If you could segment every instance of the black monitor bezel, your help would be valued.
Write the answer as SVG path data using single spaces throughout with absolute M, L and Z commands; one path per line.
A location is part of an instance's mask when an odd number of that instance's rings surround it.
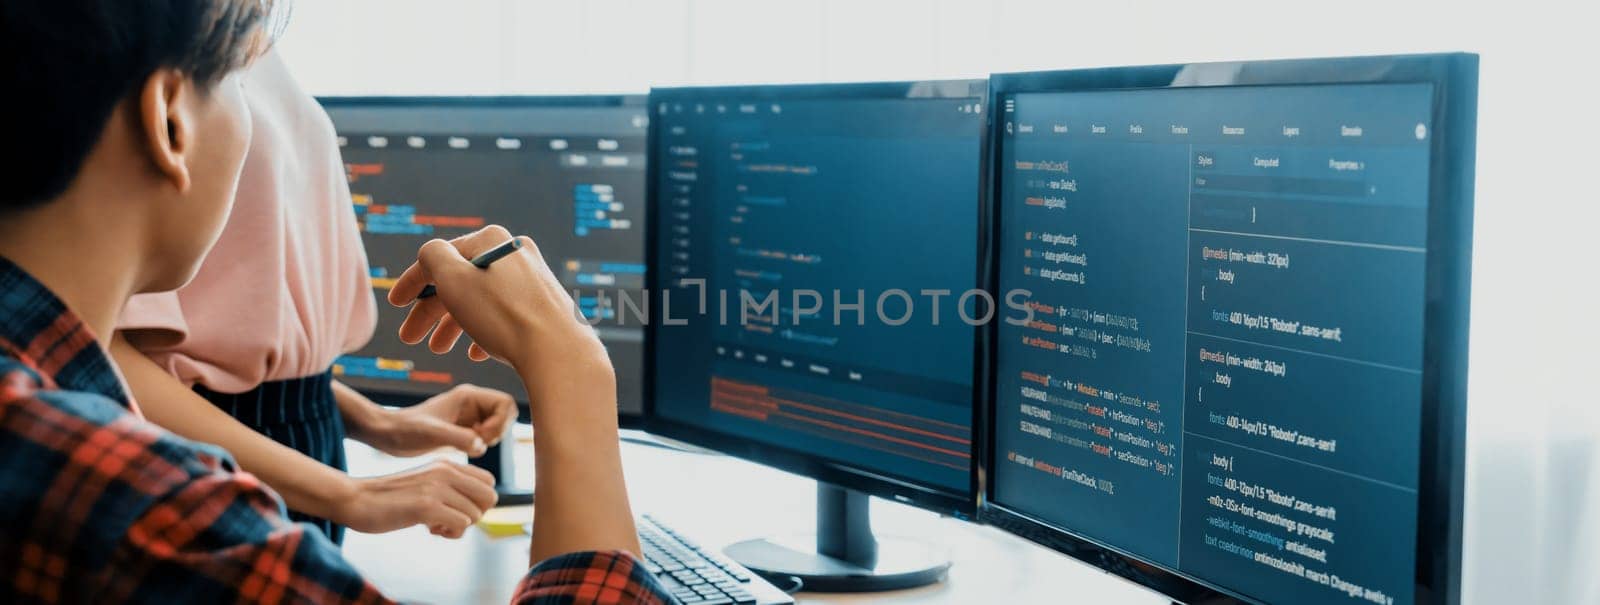
M 430 108 L 453 109 L 510 108 L 517 109 L 594 108 L 613 108 L 636 107 L 642 110 L 646 108 L 647 95 L 641 94 L 603 94 L 599 95 L 503 95 L 381 96 L 319 96 L 315 99 L 324 109 L 368 107 L 381 108 Z M 389 406 L 408 407 L 425 401 L 429 396 L 395 391 L 364 388 L 357 390 L 376 403 Z M 636 429 L 644 425 L 644 412 L 637 414 L 624 414 L 619 411 L 619 423 L 622 428 Z M 519 422 L 531 422 L 528 398 L 525 393 L 513 393 L 519 407 Z
M 979 433 L 976 429 L 982 410 L 983 381 L 975 369 L 973 387 L 973 466 L 968 489 L 961 493 L 823 459 L 811 453 L 765 444 L 661 417 L 655 413 L 657 397 L 655 379 L 656 340 L 660 322 L 652 322 L 645 334 L 645 429 L 652 433 L 710 449 L 836 486 L 963 519 L 974 519 L 977 510 Z M 649 103 L 652 115 L 648 145 L 653 160 L 660 135 L 661 120 L 654 119 L 660 104 L 735 99 L 764 102 L 778 102 L 803 99 L 856 98 L 908 99 L 913 98 L 972 98 L 986 104 L 989 98 L 986 79 L 924 81 L 652 88 Z M 647 161 L 648 182 L 647 195 L 647 291 L 660 292 L 657 273 L 658 235 L 654 222 L 660 199 L 658 162 Z M 981 287 L 986 256 L 989 212 L 983 192 L 988 186 L 981 163 L 971 168 L 978 173 L 979 195 L 974 201 L 976 226 L 979 230 L 975 287 Z M 989 112 L 980 110 L 979 158 L 989 157 Z M 974 360 L 982 360 L 984 331 L 974 327 Z M 959 88 L 965 91 L 959 96 L 951 94 Z
M 991 147 L 986 165 L 994 241 L 1000 240 L 998 168 L 1004 160 L 1000 140 L 1004 98 L 1012 93 L 1341 84 L 1431 83 L 1434 89 L 1429 194 L 1421 440 L 1419 486 L 1416 586 L 1418 603 L 1459 603 L 1461 595 L 1462 519 L 1464 485 L 1466 396 L 1478 64 L 1477 54 L 1447 54 L 1362 57 L 1173 65 L 999 74 L 991 77 Z M 1145 562 L 1128 552 L 1051 525 L 995 501 L 993 481 L 984 485 L 979 520 L 1089 563 L 1183 602 L 1219 595 L 1251 601 L 1248 596 L 1186 574 Z M 985 412 L 981 420 L 984 448 L 979 464 L 987 475 L 997 462 L 993 433 L 997 383 L 991 376 L 987 386 Z M 1228 83 L 1178 84 L 1173 79 L 1186 70 L 1204 70 L 1206 74 L 1231 74 Z M 989 256 L 989 288 L 998 289 L 999 254 Z M 996 353 L 993 325 L 986 357 L 992 366 Z

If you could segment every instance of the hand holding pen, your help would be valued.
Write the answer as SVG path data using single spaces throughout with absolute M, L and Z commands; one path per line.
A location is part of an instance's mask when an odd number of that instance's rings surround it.
M 609 371 L 609 361 L 592 328 L 577 318 L 575 302 L 550 269 L 531 238 L 511 236 L 503 227 L 491 226 L 451 241 L 433 240 L 423 246 L 416 262 L 397 279 L 388 296 L 391 305 L 412 307 L 398 333 L 402 342 L 419 344 L 426 336 L 430 350 L 440 355 L 451 351 L 464 332 L 473 339 L 467 355 L 478 362 L 495 356 L 522 370 L 536 363 L 557 362 L 548 356 L 559 354 L 589 363 L 602 362 Z

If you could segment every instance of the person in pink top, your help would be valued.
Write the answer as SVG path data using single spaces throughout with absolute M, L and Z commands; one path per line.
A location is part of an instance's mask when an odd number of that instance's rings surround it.
M 318 104 L 296 84 L 277 55 L 268 54 L 248 70 L 243 83 L 255 130 L 237 190 L 237 201 L 218 242 L 191 283 L 176 291 L 133 296 L 124 308 L 111 349 L 149 420 L 185 437 L 222 446 L 285 498 L 294 519 L 314 523 L 337 543 L 345 526 L 364 532 L 384 532 L 424 523 L 436 534 L 456 537 L 493 505 L 493 476 L 464 464 L 438 462 L 397 475 L 356 479 L 345 474 L 344 439 L 347 435 L 393 455 L 413 455 L 449 446 L 476 456 L 498 440 L 516 416 L 515 401 L 506 393 L 463 385 L 412 408 L 390 411 L 330 377 L 334 358 L 363 346 L 373 335 L 376 311 L 368 270 L 332 125 Z

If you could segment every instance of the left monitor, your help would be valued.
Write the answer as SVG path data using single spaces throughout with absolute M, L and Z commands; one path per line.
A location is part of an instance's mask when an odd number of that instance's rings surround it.
M 336 360 L 335 375 L 382 403 L 407 405 L 465 382 L 512 393 L 526 410 L 526 394 L 515 373 L 500 363 L 472 363 L 462 351 L 442 356 L 399 342 L 395 335 L 405 312 L 382 301 L 394 279 L 414 261 L 419 246 L 431 238 L 452 238 L 492 223 L 534 238 L 559 279 L 571 291 L 607 346 L 616 370 L 619 408 L 624 425 L 632 425 L 642 412 L 640 380 L 643 353 L 641 327 L 618 321 L 614 298 L 602 294 L 643 288 L 646 110 L 643 96 L 579 96 L 571 97 L 333 97 L 321 99 L 336 128 L 379 306 L 378 330 L 367 347 Z

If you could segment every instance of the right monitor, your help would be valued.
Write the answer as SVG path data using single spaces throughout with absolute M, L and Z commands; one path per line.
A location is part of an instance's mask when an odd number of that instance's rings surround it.
M 992 79 L 995 139 L 992 188 L 997 216 L 992 271 L 998 294 L 1021 303 L 993 331 L 985 519 L 1185 600 L 1212 591 L 1252 601 L 1386 605 L 1458 601 L 1468 295 L 1477 65 L 1472 54 L 1170 66 L 1001 75 Z

